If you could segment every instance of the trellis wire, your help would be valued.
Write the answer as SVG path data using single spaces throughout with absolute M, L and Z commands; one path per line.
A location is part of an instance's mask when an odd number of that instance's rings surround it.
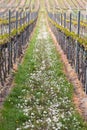
M 85 91 L 86 94 L 87 92 L 87 51 L 84 47 L 83 45 L 82 45 L 71 37 L 67 36 L 62 32 L 61 31 L 60 29 L 56 28 L 56 26 L 55 26 L 49 21 L 50 26 L 52 30 L 55 35 L 58 42 L 63 50 L 67 57 L 69 62 L 71 65 L 75 70 L 77 74 L 80 81 L 82 82 L 84 91 Z M 78 14 L 78 29 L 77 31 L 79 35 L 80 33 L 80 11 Z M 56 20 L 56 18 L 52 19 L 54 17 L 52 16 L 53 14 L 48 11 L 47 10 L 48 15 L 52 20 L 60 22 L 60 18 L 59 20 Z M 70 29 L 68 30 L 72 31 L 72 25 L 71 27 L 72 20 L 72 16 L 70 13 L 70 27 L 69 25 Z M 65 19 L 67 18 L 65 17 L 64 17 Z M 62 17 L 61 20 L 63 20 Z M 62 21 L 61 23 L 63 23 Z M 60 24 L 59 22 L 58 24 Z
M 11 22 L 11 10 L 9 10 L 9 20 L 8 29 L 9 37 L 11 40 L 9 42 L 2 45 L 0 43 L 0 86 L 4 86 L 5 84 L 6 79 L 10 73 L 12 69 L 14 64 L 16 63 L 17 59 L 21 57 L 23 54 L 25 47 L 26 49 L 27 44 L 29 41 L 29 37 L 35 26 L 38 14 L 39 9 L 38 11 L 37 9 L 37 11 L 32 13 L 33 12 L 29 12 L 25 13 L 24 17 L 19 19 L 21 20 L 19 22 L 18 18 L 23 16 L 21 15 L 20 15 L 18 11 L 17 11 L 15 15 L 16 21 L 12 23 Z M 10 36 L 11 30 L 15 28 L 18 29 L 18 26 L 21 25 L 21 27 L 24 23 L 26 23 L 24 24 L 29 23 L 30 19 L 30 16 L 32 16 L 33 14 L 33 17 L 31 17 L 32 19 L 30 20 L 34 20 L 34 22 L 27 26 L 25 30 L 19 34 L 16 31 L 16 37 L 15 35 L 12 39 Z M 5 26 L 4 24 L 3 26 Z

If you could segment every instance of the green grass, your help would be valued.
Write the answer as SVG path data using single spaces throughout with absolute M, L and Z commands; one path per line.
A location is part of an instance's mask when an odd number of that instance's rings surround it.
M 20 92 L 24 89 L 26 89 L 25 85 L 24 84 L 24 83 L 26 79 L 26 75 L 28 70 L 27 70 L 29 67 L 27 66 L 31 66 L 30 67 L 30 73 L 34 68 L 34 63 L 31 61 L 27 59 L 31 59 L 32 57 L 32 53 L 34 48 L 35 40 L 36 42 L 36 37 L 38 33 L 38 27 L 35 32 L 34 36 L 29 44 L 30 44 L 30 45 L 26 53 L 23 65 L 20 65 L 19 67 L 19 71 L 18 71 L 16 75 L 15 73 L 15 81 L 16 85 L 9 96 L 7 98 L 4 104 L 4 108 L 0 111 L 1 115 L 0 113 L 1 117 L 0 115 L 0 130 L 14 130 L 18 127 L 16 126 L 22 124 L 26 119 L 27 121 L 27 117 L 23 115 L 23 112 L 15 107 L 17 103 L 18 105 L 19 101 L 20 103 L 23 102 L 19 100 L 18 96 L 23 96 L 26 94 L 23 92 L 24 93 Z

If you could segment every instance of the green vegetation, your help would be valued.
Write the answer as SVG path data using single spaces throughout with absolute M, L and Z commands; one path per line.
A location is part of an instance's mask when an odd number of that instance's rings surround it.
M 76 41 L 78 42 L 82 45 L 84 46 L 85 50 L 87 50 L 87 39 L 86 38 L 82 38 L 76 34 L 74 33 L 76 32 L 71 32 L 67 29 L 61 26 L 50 18 L 48 16 L 49 21 L 55 26 L 68 37 L 70 37 L 74 40 L 78 40 Z
M 36 19 L 32 20 L 27 24 L 22 25 L 24 26 L 18 27 L 18 29 L 13 29 L 10 35 L 10 37 L 8 33 L 3 35 L 0 35 L 0 44 L 3 44 L 1 45 L 5 44 L 11 40 L 11 37 L 12 39 L 15 35 L 16 37 L 16 33 L 17 34 L 21 35 L 19 34 L 24 31 L 29 25 L 33 23 Z
M 0 124 L 0 130 L 15 130 L 17 126 L 18 126 L 27 120 L 27 118 L 19 108 L 16 108 L 16 106 L 18 103 L 22 103 L 24 101 L 20 100 L 20 96 L 22 96 L 22 97 L 26 95 L 25 91 L 24 93 L 23 90 L 24 89 L 28 89 L 27 86 L 24 85 L 24 83 L 26 79 L 25 75 L 27 74 L 27 70 L 26 72 L 25 68 L 28 69 L 26 68 L 30 67 L 32 72 L 34 65 L 33 67 L 32 60 L 29 64 L 28 61 L 28 57 L 30 61 L 30 59 L 31 59 L 33 55 L 32 56 L 33 47 L 34 49 L 34 44 L 36 40 L 36 36 L 38 31 L 37 29 L 34 35 L 34 37 L 30 43 L 30 46 L 27 51 L 25 58 L 25 60 L 22 66 L 19 66 L 19 70 L 17 74 L 16 75 L 16 80 L 15 78 L 16 85 L 13 90 L 12 92 L 6 100 L 4 104 L 4 107 L 2 111 L 1 109 Z M 27 65 L 30 64 L 30 66 Z M 22 74 L 24 75 L 21 75 Z
M 81 21 L 80 23 L 81 27 L 87 27 L 87 26 L 86 22 Z M 74 25 L 78 25 L 78 22 L 76 20 L 72 20 L 72 24 Z M 67 19 L 66 22 L 70 23 L 69 22 L 71 21 Z
M 87 130 L 87 125 L 76 111 L 72 102 L 73 94 L 73 87 L 67 80 L 65 75 L 63 71 L 63 65 L 61 62 L 60 56 L 56 50 L 56 49 L 46 29 L 47 28 L 44 19 L 45 16 L 42 14 L 45 12 L 41 12 L 40 19 L 37 26 L 36 30 L 25 55 L 24 60 L 22 65 L 19 65 L 19 67 L 18 71 L 15 75 L 15 84 L 13 89 L 11 93 L 6 100 L 2 109 L 0 113 L 0 130 L 41 130 L 57 130 L 55 129 L 64 130 Z

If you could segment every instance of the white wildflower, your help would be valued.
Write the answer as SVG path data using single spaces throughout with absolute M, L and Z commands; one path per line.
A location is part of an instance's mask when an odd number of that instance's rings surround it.
M 16 130 L 21 130 L 21 128 L 16 128 Z
M 24 126 L 24 129 L 26 129 L 30 127 L 31 126 L 28 125 Z

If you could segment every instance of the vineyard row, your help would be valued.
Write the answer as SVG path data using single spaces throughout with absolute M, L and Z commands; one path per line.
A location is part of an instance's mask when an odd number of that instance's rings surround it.
M 67 29 L 66 26 L 66 17 L 64 20 L 64 26 L 61 25 L 63 25 L 62 21 L 62 17 L 61 16 L 61 20 L 52 13 L 51 13 L 47 10 L 48 17 L 49 23 L 50 26 L 52 30 L 55 35 L 57 40 L 67 57 L 69 61 L 69 62 L 71 65 L 75 70 L 77 74 L 80 81 L 82 82 L 84 91 L 87 93 L 87 42 L 85 38 L 81 38 L 79 35 L 79 31 L 78 34 L 78 35 L 73 32 L 70 32 L 71 26 L 71 21 L 69 25 L 68 25 L 70 29 Z M 80 19 L 78 19 L 78 32 L 80 28 Z M 80 12 L 79 15 L 80 17 Z
M 11 10 L 9 10 L 9 15 L 8 24 L 4 25 L 3 26 L 7 32 L 7 34 L 3 29 L 3 33 L 4 34 L 0 35 L 0 87 L 1 85 L 0 90 L 1 90 L 5 84 L 6 79 L 11 72 L 11 71 L 14 67 L 14 63 L 15 65 L 22 55 L 23 55 L 25 48 L 26 48 L 29 41 L 29 39 L 37 20 L 39 8 L 39 5 L 38 8 L 34 11 L 26 11 L 21 13 L 25 15 L 22 18 L 22 15 L 17 11 L 16 10 L 15 18 L 14 22 L 11 22 Z M 7 25 L 7 29 L 6 27 Z

